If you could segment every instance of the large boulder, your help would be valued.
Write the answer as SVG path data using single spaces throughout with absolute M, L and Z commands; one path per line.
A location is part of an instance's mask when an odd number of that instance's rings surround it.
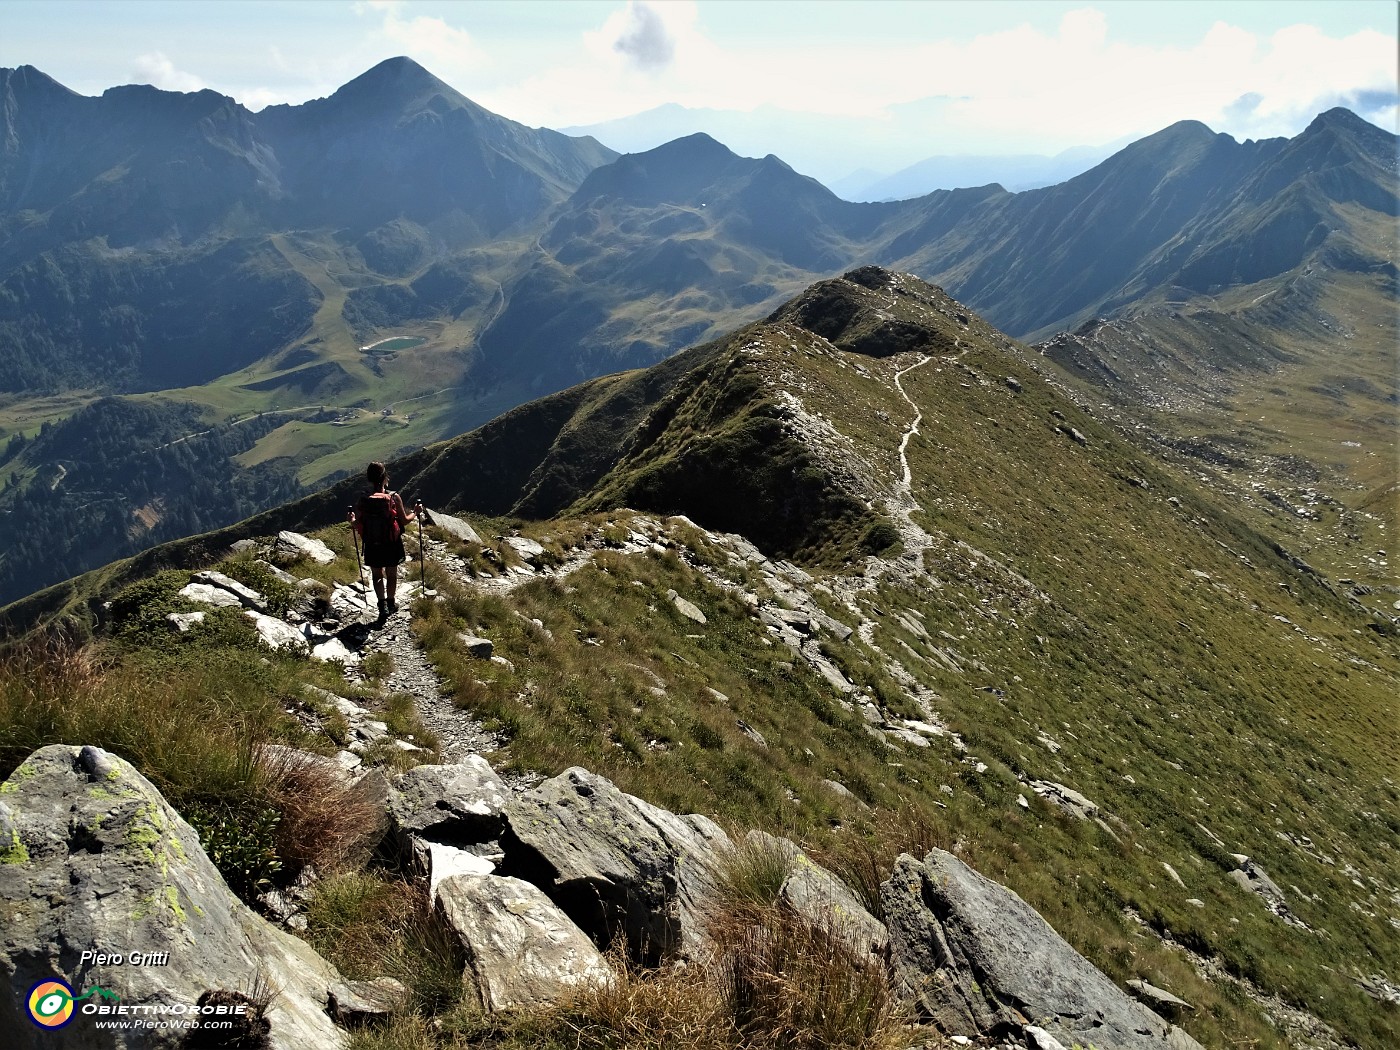
M 92 1011 L 127 1008 L 127 1016 L 188 1018 L 196 1004 L 233 1009 L 250 1000 L 264 1004 L 249 1022 L 264 1031 L 265 1046 L 293 1050 L 341 1047 L 345 1040 L 326 1012 L 331 991 L 346 986 L 339 973 L 307 944 L 274 928 L 241 903 L 228 889 L 200 845 L 197 834 L 130 763 L 98 748 L 52 745 L 33 753 L 0 787 L 0 1005 L 0 1029 L 7 1049 L 166 1047 L 183 1046 L 186 1033 L 179 1027 L 97 1028 Z M 29 996 L 36 983 L 63 980 L 82 1001 L 66 1027 L 45 1030 L 30 1021 Z
M 273 556 L 293 562 L 306 558 L 323 565 L 332 563 L 336 558 L 335 553 L 323 542 L 289 530 L 284 530 L 278 534 L 273 547 Z
M 438 510 L 425 509 L 426 523 L 437 527 L 460 541 L 481 544 L 480 536 L 469 523 L 462 519 Z
M 300 631 L 278 618 L 247 609 L 242 614 L 252 620 L 261 643 L 271 649 L 285 649 L 301 654 L 307 653 L 309 648 L 306 638 Z
M 190 601 L 216 607 L 239 607 L 243 604 L 236 595 L 222 588 L 210 584 L 200 583 L 189 583 L 178 594 Z
M 649 965 L 675 953 L 696 956 L 705 950 L 703 905 L 715 888 L 715 858 L 733 847 L 726 833 L 712 821 L 700 815 L 678 816 L 626 794 L 606 779 L 575 766 L 515 800 L 509 811 L 509 827 L 502 842 L 507 860 L 501 873 L 519 876 L 540 887 L 599 944 L 609 944 L 615 935 L 624 935 L 632 957 Z
M 611 972 L 598 950 L 585 934 L 535 886 L 515 878 L 486 875 L 455 875 L 444 880 L 437 891 L 436 909 L 446 925 L 456 934 L 468 958 L 463 980 L 484 1010 L 494 1012 L 516 1008 L 548 1007 L 577 991 L 580 985 L 610 982 Z
M 417 766 L 391 780 L 389 800 L 390 827 L 401 850 L 408 855 L 415 839 L 437 842 L 457 846 L 484 843 L 499 839 L 505 828 L 510 791 L 484 758 L 472 753 L 456 763 Z
M 890 879 L 881 886 L 890 939 L 891 960 L 897 979 L 921 1013 L 946 1030 L 992 1034 L 1036 1024 L 1064 1045 L 1091 1045 L 1102 1050 L 1161 1050 L 1165 1046 L 1198 1048 L 1198 1043 L 1131 998 L 1065 942 L 1039 914 L 1014 893 L 974 871 L 947 852 L 934 849 L 921 862 L 906 854 L 899 858 Z

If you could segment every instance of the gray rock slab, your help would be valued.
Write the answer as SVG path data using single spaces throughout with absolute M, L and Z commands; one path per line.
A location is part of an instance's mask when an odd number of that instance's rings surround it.
M 812 613 L 812 620 L 819 625 L 825 631 L 840 641 L 845 641 L 854 633 L 853 629 L 847 625 L 820 611 Z
M 752 727 L 742 719 L 737 719 L 736 724 L 740 731 L 754 743 L 763 749 L 767 749 L 768 745 L 766 740 L 760 732 Z
M 336 560 L 336 556 L 330 548 L 320 541 L 292 531 L 285 530 L 278 533 L 273 549 L 273 554 L 291 559 L 308 558 L 318 564 L 330 564 Z
M 265 571 L 281 582 L 289 586 L 298 586 L 299 582 L 297 578 L 291 574 L 265 560 L 258 560 L 257 564 Z
M 390 827 L 402 851 L 411 856 L 413 838 L 442 842 L 451 845 L 466 845 L 499 839 L 505 827 L 510 791 L 486 761 L 478 755 L 468 755 L 459 763 L 419 766 L 397 776 L 390 782 L 389 801 Z
M 869 808 L 866 804 L 846 786 L 837 781 L 828 778 L 820 781 L 820 785 L 828 791 L 842 799 L 853 803 L 863 808 Z
M 1282 890 L 1259 864 L 1245 855 L 1235 854 L 1234 856 L 1240 867 L 1229 872 L 1230 876 L 1241 888 L 1259 895 L 1270 911 L 1291 925 L 1305 928 L 1305 925 L 1292 914 Z
M 261 612 L 267 612 L 265 599 L 262 594 L 224 574 L 213 570 L 203 570 L 193 574 L 191 578 L 192 583 L 203 584 L 220 588 L 235 596 L 244 607 Z
M 1091 819 L 1100 815 L 1100 806 L 1082 794 L 1061 784 L 1045 781 L 1034 781 L 1029 785 L 1035 793 L 1078 819 Z
M 180 596 L 197 603 L 217 607 L 241 607 L 242 603 L 237 597 L 225 589 L 208 584 L 200 583 L 190 583 L 180 590 Z
M 480 544 L 482 540 L 478 533 L 464 520 L 442 511 L 425 509 L 427 524 L 433 525 L 460 541 Z
M 490 640 L 465 633 L 459 633 L 458 639 L 470 656 L 480 659 L 488 659 L 492 657 L 494 650 L 494 645 Z
M 362 661 L 359 654 L 349 649 L 339 638 L 331 637 L 325 641 L 312 645 L 310 654 L 312 659 L 322 662 L 336 661 L 346 666 L 352 666 Z
M 1169 1011 L 1189 1011 L 1194 1009 L 1190 1004 L 1171 993 L 1147 982 L 1133 979 L 1125 982 L 1138 998 L 1158 1012 Z
M 1092 1045 L 1103 1050 L 1161 1050 L 1173 1026 L 1131 998 L 1069 946 L 1031 907 L 1009 890 L 980 875 L 948 853 L 935 849 L 921 861 L 903 854 L 882 890 L 893 968 L 899 982 L 921 1013 L 946 1030 L 988 1033 L 1032 1020 L 1065 1045 Z
M 244 615 L 252 620 L 262 643 L 272 649 L 289 649 L 305 655 L 309 649 L 306 639 L 300 631 L 280 619 L 250 610 L 245 610 Z
M 411 994 L 408 988 L 394 978 L 382 977 L 373 980 L 361 981 L 346 981 L 331 988 L 328 994 L 328 1013 L 339 1024 L 348 1028 L 360 1027 L 373 1022 L 384 1020 L 407 1004 Z
M 468 958 L 463 983 L 473 990 L 481 1007 L 489 1012 L 550 1006 L 576 992 L 581 985 L 610 983 L 611 971 L 590 939 L 538 888 L 520 879 L 488 875 L 457 875 L 444 880 L 438 890 L 436 911 L 456 935 Z
M 327 1014 L 329 988 L 344 982 L 340 974 L 306 943 L 274 928 L 234 897 L 201 847 L 196 833 L 131 764 L 98 748 L 52 745 L 33 753 L 0 788 L 11 838 L 0 873 L 0 1028 L 7 1048 L 183 1047 L 186 1033 L 178 1029 L 144 1030 L 137 1036 L 96 1029 L 92 1018 L 79 1014 L 57 1038 L 27 1020 L 26 997 L 37 982 L 62 976 L 76 991 L 101 986 L 118 994 L 123 1005 L 159 1004 L 187 1009 L 209 991 L 247 993 L 269 985 L 280 990 L 267 1007 L 269 1046 L 282 1050 L 343 1047 L 346 1039 Z M 82 958 L 85 950 L 112 954 L 166 957 L 166 965 L 141 965 Z
M 801 646 L 801 653 L 808 663 L 829 683 L 840 692 L 847 693 L 854 691 L 855 687 L 833 663 L 823 654 L 815 643 L 809 642 Z
M 703 905 L 714 892 L 716 859 L 720 851 L 733 848 L 727 835 L 710 819 L 698 815 L 678 816 L 626 794 L 606 779 L 575 766 L 518 797 L 509 810 L 509 827 L 502 841 L 506 854 L 505 874 L 519 874 L 538 885 L 598 943 L 607 945 L 617 933 L 624 935 L 633 958 L 651 964 L 676 953 L 693 957 L 708 949 L 703 929 Z
M 888 946 L 888 933 L 883 923 L 873 917 L 847 885 L 835 875 L 811 859 L 800 847 L 788 840 L 754 830 L 745 837 L 751 845 L 784 853 L 788 859 L 788 873 L 779 889 L 779 900 L 814 927 L 830 931 L 843 939 L 852 950 L 858 953 L 882 956 Z
M 414 853 L 417 865 L 429 878 L 429 903 L 436 902 L 439 889 L 444 880 L 461 875 L 479 876 L 494 874 L 497 864 L 492 860 L 458 847 L 436 842 L 414 839 Z
M 887 737 L 908 745 L 920 748 L 927 748 L 931 746 L 927 737 L 914 731 L 902 728 L 888 728 L 884 730 Z
M 697 606 L 671 589 L 667 594 L 676 609 L 682 615 L 702 625 L 708 623 L 705 615 Z
M 504 538 L 504 543 L 508 546 L 521 558 L 526 561 L 530 561 L 544 553 L 544 545 L 526 537 L 512 536 Z
M 183 634 L 188 632 L 195 626 L 202 623 L 206 617 L 206 613 L 202 611 L 187 613 L 171 613 L 166 616 L 166 620 L 171 623 L 174 629 L 179 633 Z

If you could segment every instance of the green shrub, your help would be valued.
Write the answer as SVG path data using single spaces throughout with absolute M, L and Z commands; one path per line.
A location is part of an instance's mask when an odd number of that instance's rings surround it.
M 240 803 L 197 801 L 185 802 L 181 814 L 198 832 L 202 846 L 232 891 L 246 902 L 252 901 L 258 894 L 271 887 L 284 867 L 277 846 L 281 814 L 276 808 L 251 798 Z
M 188 611 L 192 606 L 177 593 L 189 582 L 190 573 L 179 570 L 165 570 L 128 586 L 117 594 L 109 604 L 113 636 L 128 646 L 141 646 L 150 645 L 166 639 L 171 633 L 171 625 L 164 619 L 169 613 Z
M 869 524 L 861 535 L 858 546 L 862 552 L 874 555 L 881 555 L 902 542 L 902 537 L 894 524 L 887 519 L 882 518 Z

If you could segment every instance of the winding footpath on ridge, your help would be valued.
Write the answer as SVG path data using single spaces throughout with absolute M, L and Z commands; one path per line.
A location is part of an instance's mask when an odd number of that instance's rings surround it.
M 834 595 L 854 615 L 856 635 L 882 660 L 891 676 L 914 698 L 923 717 L 930 726 L 940 726 L 937 711 L 938 694 L 917 681 L 903 663 L 879 646 L 874 635 L 879 624 L 862 608 L 857 598 L 871 594 L 892 571 L 911 578 L 924 575 L 923 556 L 939 541 L 914 520 L 914 513 L 923 509 L 914 496 L 908 449 L 923 420 L 922 410 L 905 389 L 903 380 L 908 374 L 931 363 L 938 367 L 960 360 L 970 348 L 963 345 L 955 355 L 927 355 L 895 372 L 892 382 L 914 415 L 900 436 L 897 452 L 901 473 L 884 496 L 885 506 L 899 533 L 904 548 L 897 558 L 868 557 L 857 574 L 826 577 L 819 585 Z M 407 609 L 417 591 L 418 584 L 400 585 L 400 610 L 367 635 L 362 654 L 381 652 L 392 656 L 392 666 L 379 685 L 389 694 L 402 693 L 412 696 L 423 725 L 438 737 L 441 762 L 455 762 L 472 753 L 489 753 L 508 745 L 508 741 L 456 706 L 412 630 Z M 441 542 L 426 538 L 424 546 L 434 573 L 448 575 L 463 585 L 490 594 L 505 595 L 531 580 L 549 577 L 562 578 L 592 562 L 594 549 L 578 550 L 557 567 L 537 570 L 525 565 L 485 578 L 474 573 Z M 647 549 L 645 543 L 629 541 L 622 551 Z M 788 582 L 799 585 L 803 576 L 796 576 Z

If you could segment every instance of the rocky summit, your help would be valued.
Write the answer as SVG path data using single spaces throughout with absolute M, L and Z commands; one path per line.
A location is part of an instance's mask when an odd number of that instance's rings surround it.
M 867 265 L 815 284 L 755 322 L 650 367 L 588 381 L 390 463 L 395 485 L 433 509 L 410 529 L 396 612 L 380 618 L 343 511 L 360 493 L 354 481 L 87 575 L 8 610 L 29 634 L 0 664 L 0 907 L 6 909 L 3 1022 L 37 1045 L 161 1045 L 166 1035 L 94 1027 L 99 985 L 126 1003 L 242 1004 L 247 1045 L 559 1047 L 912 1047 L 1386 1046 L 1396 1040 L 1396 814 L 1394 712 L 1398 625 L 1296 529 L 1338 524 L 1329 506 L 1303 524 L 1172 446 L 940 289 L 910 275 Z M 75 1020 L 51 1034 L 26 1019 L 32 987 L 66 981 Z M 86 955 L 179 959 L 180 981 Z

